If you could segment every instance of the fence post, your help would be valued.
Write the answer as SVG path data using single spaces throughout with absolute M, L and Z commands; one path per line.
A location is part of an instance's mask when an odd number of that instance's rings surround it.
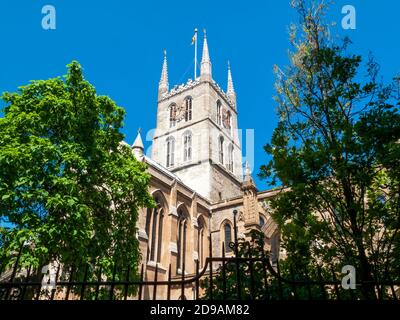
M 99 300 L 98 299 L 99 292 L 101 279 L 102 273 L 102 267 L 101 264 L 98 272 L 98 274 L 96 288 L 95 300 Z
M 124 296 L 124 300 L 127 300 L 128 289 L 128 285 L 130 276 L 130 265 L 128 265 L 126 279 L 125 289 Z
M 333 268 L 332 266 L 331 269 L 331 270 L 333 278 L 335 291 L 336 295 L 338 300 L 341 300 L 339 289 L 337 284 L 337 280 L 334 269 Z
M 279 295 L 281 300 L 283 300 L 283 291 L 281 277 L 279 262 L 279 260 L 277 260 L 277 267 L 278 279 Z
M 293 283 L 292 282 L 292 286 L 294 297 L 294 299 L 297 300 L 298 298 L 296 285 Z M 295 277 L 294 276 L 293 266 L 291 264 L 290 267 L 290 273 L 291 279 L 292 281 L 296 281 Z
M 252 251 L 250 247 L 249 250 L 249 254 L 250 262 L 249 260 L 250 276 L 250 299 L 255 299 L 255 294 L 254 277 L 253 263 L 252 258 Z
M 13 282 L 16 275 L 19 262 L 21 254 L 22 254 L 23 246 L 24 248 L 24 243 L 23 243 L 20 248 L 18 252 L 17 258 L 14 266 L 12 274 L 10 279 L 10 283 L 12 283 Z M 11 289 L 14 287 L 10 286 L 7 289 L 5 297 L 5 300 L 9 300 L 8 299 Z
M 317 267 L 318 277 L 320 284 L 321 291 L 323 299 L 326 300 L 327 298 L 326 292 L 325 290 L 325 286 L 323 285 L 323 281 L 321 273 L 321 269 L 319 265 Z
M 170 300 L 171 283 L 171 264 L 169 264 L 168 278 L 167 293 L 167 300 Z
M 393 285 L 393 281 L 389 273 L 387 274 L 389 281 L 391 290 L 393 297 L 394 300 L 398 300 L 398 298 L 395 290 Z
M 83 282 L 81 287 L 80 300 L 83 300 L 84 299 L 84 295 L 87 279 L 88 269 L 89 265 L 90 264 L 86 263 L 84 275 Z
M 235 244 L 234 246 L 235 250 L 236 264 L 237 284 L 237 288 L 238 300 L 241 300 L 241 288 L 240 269 L 240 265 L 238 260 L 237 260 L 239 257 L 239 251 L 238 246 L 239 246 L 238 242 L 237 233 L 237 226 L 236 221 L 237 209 L 233 210 L 234 220 L 234 238 Z
M 212 260 L 212 236 L 211 231 L 210 229 L 209 244 L 209 258 L 210 256 L 209 265 L 209 282 L 210 294 L 209 296 L 210 300 L 213 300 L 213 290 L 212 267 L 213 267 Z
M 142 282 L 143 284 L 144 270 L 144 264 L 142 264 L 141 267 L 140 281 L 139 284 L 139 295 L 138 300 L 142 300 L 142 294 L 143 286 Z
M 196 289 L 196 300 L 199 300 L 199 260 L 196 260 L 196 285 L 195 283 Z
M 306 273 L 307 286 L 308 298 L 310 300 L 312 300 L 312 291 L 310 283 L 311 280 L 308 273 Z
M 156 262 L 155 275 L 154 280 L 153 295 L 153 300 L 156 300 L 157 287 L 158 273 L 158 265 Z
M 24 298 L 26 291 L 27 287 L 29 284 L 27 283 L 29 279 L 31 271 L 31 267 L 30 265 L 27 271 L 27 274 L 24 286 L 23 287 L 21 295 L 21 299 L 19 300 L 24 300 Z M 0 274 L 1 276 L 1 272 Z
M 269 294 L 269 290 L 268 285 L 269 287 L 268 280 L 265 263 L 266 256 L 265 255 L 264 249 L 263 247 L 261 258 L 262 256 L 262 262 L 263 274 L 265 290 L 265 300 L 269 300 L 270 296 Z
M 226 243 L 222 242 L 222 255 L 223 261 L 222 268 L 223 286 L 223 300 L 226 300 L 226 275 L 225 258 L 225 244 Z
M 58 265 L 55 279 L 55 283 L 56 287 L 52 289 L 51 296 L 50 300 L 54 300 L 54 296 L 57 289 L 57 283 L 59 276 L 60 269 L 61 267 L 61 263 L 58 263 Z
M 181 300 L 184 300 L 184 295 L 185 297 L 184 290 L 184 281 L 185 277 L 184 272 L 185 274 L 185 260 L 183 260 L 182 268 L 181 273 L 182 271 L 181 276 Z
M 115 261 L 114 264 L 114 266 L 112 278 L 112 282 L 110 290 L 109 300 L 113 300 L 113 296 L 114 288 L 115 278 L 117 269 L 117 265 Z

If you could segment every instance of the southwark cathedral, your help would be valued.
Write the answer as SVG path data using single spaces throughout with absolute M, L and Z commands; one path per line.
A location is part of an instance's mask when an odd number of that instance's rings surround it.
M 212 78 L 212 67 L 206 35 L 204 36 L 199 76 L 171 89 L 168 79 L 167 57 L 165 52 L 158 89 L 156 128 L 152 141 L 151 156 L 145 156 L 140 131 L 131 148 L 138 159 L 146 163 L 151 176 L 150 191 L 158 206 L 154 209 L 141 209 L 139 213 L 138 232 L 145 279 L 153 280 L 157 269 L 157 279 L 161 281 L 167 279 L 170 266 L 172 279 L 190 278 L 195 275 L 197 262 L 202 270 L 205 265 L 205 259 L 210 256 L 222 256 L 222 244 L 225 243 L 225 256 L 230 256 L 234 254 L 228 243 L 234 240 L 234 209 L 237 213 L 237 236 L 245 239 L 251 229 L 261 230 L 265 235 L 266 249 L 271 250 L 272 264 L 279 256 L 279 232 L 270 215 L 267 200 L 277 191 L 258 191 L 253 180 L 249 166 L 242 163 L 242 154 L 238 131 L 238 115 L 241 107 L 236 105 L 236 94 L 229 65 L 227 72 L 227 87 L 225 92 Z M 171 292 L 171 299 L 193 299 L 195 293 L 193 285 L 188 285 L 184 289 L 185 295 L 181 296 L 180 288 Z M 157 290 L 157 299 L 163 299 L 166 295 L 166 287 L 160 286 Z M 150 285 L 144 292 L 144 298 L 151 298 L 153 289 Z

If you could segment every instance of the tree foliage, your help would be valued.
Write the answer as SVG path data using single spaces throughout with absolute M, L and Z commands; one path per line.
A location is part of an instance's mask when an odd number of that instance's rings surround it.
M 4 224 L 0 231 L 0 257 L 11 265 L 15 259 L 15 253 L 23 246 L 20 265 L 38 267 L 54 259 L 64 264 L 95 262 L 103 267 L 103 272 L 110 273 L 114 262 L 123 268 L 130 267 L 131 272 L 136 272 L 140 257 L 136 229 L 139 207 L 150 207 L 154 203 L 148 192 L 149 175 L 144 164 L 136 160 L 129 146 L 122 142 L 123 136 L 121 132 L 125 111 L 107 96 L 98 96 L 93 86 L 84 79 L 81 66 L 76 62 L 71 62 L 65 79 L 59 78 L 35 81 L 19 88 L 18 92 L 3 94 L 2 98 L 6 103 L 4 117 L 0 119 L 0 217 Z
M 399 280 L 400 270 L 400 131 L 399 98 L 395 81 L 386 85 L 379 80 L 379 66 L 370 56 L 364 65 L 362 57 L 348 52 L 350 41 L 346 38 L 340 43 L 330 37 L 330 28 L 324 21 L 326 8 L 324 4 L 299 0 L 292 1 L 299 14 L 300 23 L 291 27 L 290 37 L 291 41 L 290 65 L 283 69 L 276 67 L 276 98 L 279 122 L 273 134 L 271 143 L 265 146 L 265 150 L 273 159 L 261 169 L 261 176 L 270 179 L 271 186 L 280 183 L 284 190 L 270 202 L 275 212 L 273 216 L 280 227 L 287 256 L 286 262 L 300 274 L 319 266 L 326 269 L 332 268 L 339 270 L 346 264 L 355 265 L 359 281 L 386 280 L 389 275 Z M 375 292 L 368 288 L 363 291 L 364 296 L 375 297 Z

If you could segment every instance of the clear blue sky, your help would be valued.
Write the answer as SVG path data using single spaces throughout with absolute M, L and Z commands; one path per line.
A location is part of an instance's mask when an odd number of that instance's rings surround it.
M 259 171 L 259 167 L 268 160 L 262 147 L 270 138 L 276 123 L 272 69 L 274 64 L 286 65 L 288 48 L 287 25 L 297 19 L 289 5 L 289 0 L 237 1 L 149 1 L 115 0 L 111 1 L 93 0 L 1 0 L 0 5 L 0 92 L 12 91 L 34 79 L 45 79 L 66 73 L 65 65 L 75 58 L 83 65 L 86 77 L 97 89 L 98 93 L 108 95 L 127 110 L 124 131 L 127 143 L 132 143 L 139 126 L 145 132 L 155 126 L 157 87 L 160 75 L 164 47 L 168 52 L 170 84 L 179 84 L 192 77 L 193 49 L 190 45 L 194 27 L 206 28 L 213 67 L 213 77 L 222 87 L 226 88 L 226 61 L 230 59 L 238 100 L 239 122 L 240 129 L 255 129 L 255 166 L 254 175 Z M 400 44 L 399 40 L 400 22 L 400 2 L 396 0 L 348 0 L 338 1 L 331 7 L 331 19 L 337 22 L 336 32 L 350 36 L 354 42 L 353 51 L 366 56 L 371 50 L 381 65 L 382 75 L 388 80 L 400 71 Z M 354 5 L 357 11 L 357 29 L 349 31 L 341 30 L 341 7 L 346 4 Z M 57 11 L 57 30 L 44 31 L 41 26 L 41 8 L 47 4 L 54 5 Z M 267 187 L 265 182 L 257 180 L 259 190 Z

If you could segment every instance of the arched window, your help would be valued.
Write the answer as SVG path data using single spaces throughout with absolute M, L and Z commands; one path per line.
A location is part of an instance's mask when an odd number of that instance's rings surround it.
M 152 212 L 153 210 L 149 208 L 148 207 L 146 217 L 146 221 L 145 230 L 148 237 L 147 257 L 147 260 L 150 260 L 150 251 L 151 233 L 150 235 L 151 230 L 151 226 Z
M 188 121 L 192 120 L 192 99 L 191 97 L 187 97 L 185 100 L 185 121 Z
M 221 100 L 217 100 L 217 124 L 220 125 L 221 125 L 222 121 L 222 105 L 220 101 Z
M 204 261 L 204 246 L 205 228 L 205 224 L 202 218 L 200 219 L 198 219 L 198 228 L 197 249 L 198 255 L 199 265 L 200 269 L 203 265 Z
M 232 250 L 229 245 L 232 241 L 232 233 L 231 226 L 227 221 L 224 226 L 224 236 L 225 250 L 227 253 L 232 251 Z
M 159 214 L 158 208 L 157 208 L 153 210 L 152 217 L 152 222 L 151 231 L 150 236 L 151 234 L 150 247 L 150 259 L 151 261 L 155 261 L 154 259 L 156 255 L 155 256 L 157 237 L 157 232 L 158 212 Z
M 183 148 L 184 154 L 183 156 L 184 160 L 185 161 L 191 161 L 192 159 L 192 136 L 191 132 L 188 131 L 184 133 L 183 138 L 184 150 Z
M 170 137 L 166 140 L 167 144 L 167 149 L 166 162 L 166 166 L 169 167 L 174 166 L 174 159 L 175 143 L 175 139 L 172 137 Z
M 219 161 L 222 165 L 224 162 L 224 139 L 221 135 L 219 138 L 218 144 L 219 156 Z
M 259 218 L 259 223 L 260 227 L 263 227 L 265 223 L 265 218 L 264 220 L 263 216 L 260 215 Z
M 159 213 L 159 222 L 158 226 L 157 243 L 157 262 L 160 262 L 161 260 L 162 242 L 163 221 L 164 216 L 164 212 L 162 209 Z
M 177 245 L 177 272 L 183 272 L 185 259 L 186 257 L 186 246 L 187 224 L 187 220 L 186 216 L 182 210 L 178 210 L 178 224 L 177 228 L 178 232 Z
M 148 236 L 148 245 L 147 256 L 149 261 L 160 262 L 162 250 L 162 245 L 163 223 L 164 211 L 161 205 L 160 199 L 156 197 L 155 200 L 157 204 L 156 208 L 147 210 L 146 223 L 146 232 Z
M 228 154 L 228 170 L 231 172 L 233 172 L 233 162 L 234 164 L 233 157 L 233 153 L 234 149 L 232 144 L 229 145 Z
M 227 127 L 230 131 L 230 135 L 232 135 L 232 116 L 230 111 L 228 109 L 227 114 Z
M 176 124 L 176 103 L 175 105 L 174 103 L 170 105 L 169 110 L 169 115 L 170 127 L 174 127 Z

